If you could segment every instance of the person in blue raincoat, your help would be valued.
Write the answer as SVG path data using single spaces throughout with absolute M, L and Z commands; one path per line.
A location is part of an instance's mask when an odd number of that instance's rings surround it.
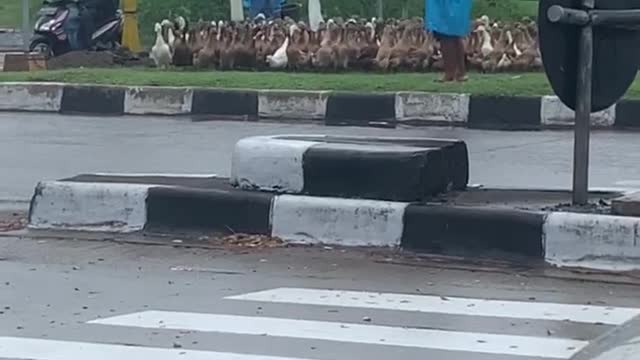
M 469 34 L 471 23 L 471 16 L 472 0 L 425 0 L 425 24 L 428 30 L 432 31 L 439 41 L 444 63 L 444 75 L 441 81 L 466 81 L 465 48 L 463 38 Z

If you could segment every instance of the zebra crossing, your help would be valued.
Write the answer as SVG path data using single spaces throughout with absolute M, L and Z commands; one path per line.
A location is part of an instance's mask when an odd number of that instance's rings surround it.
M 592 339 L 581 339 L 569 336 L 518 335 L 504 331 L 471 332 L 463 328 L 453 330 L 411 326 L 403 326 L 362 322 L 264 316 L 260 314 L 245 315 L 158 310 L 150 310 L 91 320 L 84 325 L 93 329 L 97 327 L 187 331 L 208 334 L 224 334 L 243 337 L 257 336 L 300 341 L 323 341 L 331 343 L 348 343 L 354 346 L 410 348 L 425 352 L 425 358 L 439 359 L 429 355 L 429 351 L 470 354 L 468 358 L 474 358 L 473 354 L 495 355 L 503 359 L 569 359 L 587 346 Z M 497 300 L 326 289 L 292 288 L 275 288 L 226 297 L 222 300 L 238 304 L 254 303 L 263 306 L 270 304 L 281 304 L 316 308 L 365 309 L 379 311 L 448 316 L 457 316 L 504 321 L 519 319 L 534 321 L 573 323 L 583 326 L 620 326 L 640 315 L 640 308 L 609 307 L 603 306 Z M 327 359 L 320 354 L 289 357 L 272 354 L 252 354 L 243 349 L 232 352 L 196 349 L 151 347 L 143 344 L 132 346 L 119 344 L 16 337 L 0 337 L 0 358 L 39 360 L 115 359 L 124 360 L 145 359 L 168 360 L 304 360 Z M 341 359 L 355 359 L 353 355 L 346 354 Z

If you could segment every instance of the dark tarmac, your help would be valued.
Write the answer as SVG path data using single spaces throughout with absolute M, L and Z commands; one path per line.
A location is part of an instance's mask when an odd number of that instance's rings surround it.
M 69 233 L 47 234 L 0 232 L 0 358 L 55 360 L 167 359 L 298 360 L 304 359 L 505 360 L 575 359 L 604 360 L 637 359 L 640 349 L 638 326 L 640 311 L 640 279 L 635 275 L 601 275 L 504 263 L 487 263 L 450 258 L 417 258 L 412 254 L 389 250 L 343 249 L 330 247 L 254 249 L 192 246 L 183 238 L 155 240 L 151 237 Z M 53 114 L 0 113 L 0 212 L 11 215 L 15 207 L 25 208 L 38 181 L 66 178 L 82 173 L 187 173 L 229 175 L 232 146 L 243 136 L 278 134 L 328 134 L 457 138 L 467 141 L 470 153 L 471 183 L 490 187 L 568 189 L 571 183 L 572 133 L 567 131 L 501 132 L 449 128 L 379 129 L 267 123 L 193 122 L 189 119 L 72 116 Z M 640 188 L 640 167 L 636 166 L 640 147 L 636 133 L 597 131 L 592 136 L 591 185 L 595 188 Z M 271 294 L 259 300 L 229 299 L 233 296 L 257 297 L 266 289 Z M 553 192 L 543 201 L 550 204 L 566 197 Z M 14 219 L 9 218 L 4 231 L 12 230 Z
M 436 261 L 425 258 L 418 262 L 411 254 L 380 250 L 324 248 L 226 249 L 205 249 L 99 241 L 67 239 L 0 237 L 0 356 L 22 354 L 16 358 L 37 358 L 34 348 L 46 345 L 43 340 L 64 341 L 54 344 L 65 358 L 99 358 L 89 346 L 86 352 L 65 353 L 65 346 L 76 342 L 122 344 L 138 349 L 152 347 L 170 351 L 178 346 L 182 349 L 287 357 L 298 359 L 387 359 L 399 356 L 403 359 L 488 360 L 564 358 L 553 345 L 556 340 L 562 346 L 589 345 L 620 327 L 618 310 L 631 312 L 621 320 L 640 314 L 639 285 L 607 283 L 588 280 L 569 280 L 558 277 L 563 272 L 516 271 L 505 265 Z M 350 295 L 356 306 L 316 305 L 305 301 L 303 295 L 289 303 L 231 300 L 224 297 L 280 288 L 365 291 L 362 301 Z M 131 324 L 124 327 L 86 322 L 153 310 L 168 318 L 152 328 Z M 396 302 L 374 300 L 380 294 L 412 294 L 434 298 L 442 304 L 430 309 L 428 304 L 419 305 L 415 299 Z M 559 304 L 583 304 L 558 313 L 559 318 L 579 319 L 592 311 L 589 306 L 602 307 L 604 313 L 588 321 L 552 320 Z M 327 340 L 323 331 L 307 329 L 340 323 L 345 332 L 344 340 Z M 434 331 L 412 345 L 384 344 L 411 336 L 403 333 L 412 329 Z M 519 301 L 525 304 L 520 310 L 502 310 L 502 305 L 483 306 L 485 299 Z M 271 327 L 255 328 L 241 323 L 245 316 L 277 319 Z M 447 345 L 446 337 L 460 336 L 461 332 L 471 337 L 471 349 L 459 350 L 465 343 L 460 341 Z M 186 323 L 169 320 L 184 313 L 196 313 L 196 320 Z M 36 340 L 30 346 L 20 347 L 10 341 L 15 338 Z M 291 323 L 283 330 L 276 321 L 311 321 L 306 326 Z M 165 354 L 161 358 L 189 359 L 198 357 L 188 351 L 184 356 Z M 209 322 L 206 314 L 224 315 L 228 321 Z M 402 311 L 401 306 L 413 303 L 425 309 L 416 311 Z M 547 344 L 535 350 L 536 356 L 520 354 L 536 344 Z M 107 347 L 104 354 L 114 356 L 118 349 Z M 140 354 L 126 352 L 121 358 L 132 359 Z M 279 331 L 294 331 L 291 336 L 275 336 Z M 203 325 L 221 330 L 198 331 Z M 444 341 L 442 348 L 432 348 L 434 342 Z M 459 307 L 460 297 L 472 302 Z M 536 313 L 535 306 L 542 306 L 543 315 Z M 488 309 L 493 315 L 481 314 Z
M 572 131 L 513 132 L 472 130 L 459 128 L 435 128 L 385 129 L 350 127 L 328 127 L 311 124 L 253 123 L 217 121 L 205 122 L 194 122 L 187 118 L 177 119 L 158 117 L 95 117 L 46 114 L 8 113 L 0 113 L 0 162 L 3 170 L 0 174 L 0 200 L 23 201 L 30 198 L 37 181 L 60 179 L 83 173 L 100 172 L 123 173 L 183 173 L 229 175 L 232 149 L 236 141 L 247 136 L 281 134 L 323 134 L 425 137 L 462 139 L 467 142 L 470 154 L 470 183 L 492 187 L 566 189 L 571 188 L 572 160 Z M 640 168 L 637 163 L 640 146 L 637 133 L 629 132 L 597 131 L 592 134 L 591 188 L 627 188 L 640 187 Z

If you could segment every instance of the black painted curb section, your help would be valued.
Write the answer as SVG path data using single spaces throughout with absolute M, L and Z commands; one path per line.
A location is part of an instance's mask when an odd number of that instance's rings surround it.
M 616 116 L 615 120 L 614 127 L 625 128 L 640 128 L 640 100 L 621 100 L 616 106 Z
M 383 138 L 373 138 L 364 140 L 355 138 L 330 136 L 325 137 L 326 141 L 353 143 L 376 143 L 391 144 L 429 148 L 440 148 L 443 152 L 443 157 L 447 167 L 443 173 L 447 175 L 443 180 L 447 186 L 451 185 L 453 190 L 465 190 L 468 184 L 469 176 L 469 164 L 468 149 L 466 143 L 461 140 L 431 139 L 427 138 L 423 139 Z
M 125 88 L 101 86 L 66 85 L 63 90 L 60 112 L 65 113 L 84 113 L 106 115 L 120 115 L 124 114 Z
M 234 90 L 212 89 L 198 89 L 194 89 L 191 113 L 195 115 L 209 115 L 232 116 L 250 116 L 257 117 L 258 113 L 258 91 L 248 90 Z
M 366 126 L 376 122 L 390 122 L 395 123 L 395 94 L 366 94 L 344 93 L 331 93 L 328 98 L 325 119 L 325 124 L 330 125 Z
M 421 195 L 393 196 L 381 195 L 380 189 L 372 188 L 377 192 L 376 199 L 396 199 L 402 201 L 424 200 L 424 194 L 434 194 L 442 191 L 450 186 L 452 190 L 465 190 L 468 184 L 469 176 L 469 164 L 468 149 L 466 143 L 460 140 L 455 140 L 420 138 L 376 138 L 323 135 L 325 136 L 278 136 L 279 139 L 302 140 L 343 144 L 361 144 L 365 145 L 380 144 L 388 144 L 409 146 L 425 148 L 439 148 L 442 152 L 442 156 L 445 166 L 441 172 L 442 176 L 438 185 L 440 190 L 434 191 L 426 190 L 416 193 Z M 319 178 L 328 177 L 327 181 L 336 181 L 328 176 L 336 172 L 333 168 L 329 168 L 327 173 L 309 169 L 312 173 L 317 173 L 316 178 L 305 179 L 305 184 L 309 181 L 313 183 Z M 373 177 L 364 177 L 366 186 L 373 179 L 380 176 L 380 168 L 373 169 Z M 307 152 L 313 155 L 325 147 L 313 146 Z M 311 167 L 310 162 L 312 155 L 307 162 L 303 158 L 303 167 L 304 171 Z M 424 167 L 423 177 L 428 175 L 433 167 Z M 362 192 L 361 196 L 365 198 L 371 197 Z M 384 188 L 387 193 L 397 191 Z M 339 166 L 339 161 L 331 163 Z M 363 177 L 359 172 L 356 177 Z
M 227 234 L 240 233 L 270 235 L 271 206 L 274 195 L 266 193 L 255 192 L 184 188 L 153 187 L 149 189 L 147 200 L 147 219 L 145 230 L 171 229 L 190 230 L 209 230 Z
M 447 186 L 451 185 L 451 189 L 461 191 L 466 189 L 469 181 L 469 164 L 468 149 L 466 143 L 463 141 L 456 141 L 442 147 L 443 155 L 445 162 L 446 169 L 445 174 L 447 174 L 446 182 Z
M 517 97 L 485 96 L 471 96 L 469 108 L 468 124 L 468 128 L 487 129 L 524 130 L 541 129 L 541 97 Z
M 544 215 L 524 211 L 481 208 L 441 206 L 415 205 L 407 206 L 404 217 L 404 227 L 401 245 L 404 249 L 444 254 L 467 255 L 485 252 L 500 252 L 544 259 L 544 252 L 542 242 Z
M 325 196 L 397 201 L 419 201 L 447 190 L 448 167 L 442 150 L 437 148 L 412 151 L 385 151 L 383 146 L 380 151 L 361 150 L 357 148 L 344 148 L 336 144 L 327 143 L 313 146 L 306 151 L 303 157 L 304 188 L 303 193 L 315 196 Z

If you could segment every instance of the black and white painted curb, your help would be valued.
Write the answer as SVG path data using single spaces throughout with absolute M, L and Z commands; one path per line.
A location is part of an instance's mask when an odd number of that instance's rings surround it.
M 30 111 L 117 115 L 185 115 L 227 119 L 238 117 L 245 120 L 317 121 L 328 125 L 393 127 L 398 126 L 435 125 L 458 126 L 483 129 L 530 129 L 571 127 L 573 123 L 573 112 L 567 108 L 555 97 L 479 96 L 464 94 L 449 94 L 410 92 L 360 94 L 325 91 L 247 90 L 195 88 L 100 86 L 51 83 L 8 83 L 0 83 L 0 111 Z M 640 108 L 640 100 L 624 100 L 610 108 L 592 115 L 593 126 L 599 128 L 640 128 L 640 119 L 637 115 Z
M 313 135 L 252 136 L 241 140 L 235 146 L 232 159 L 231 183 L 243 189 L 323 196 L 400 201 L 419 201 L 450 190 L 465 190 L 469 176 L 469 162 L 466 144 L 462 141 L 419 138 L 405 138 L 345 137 Z
M 493 252 L 524 256 L 560 265 L 623 270 L 640 269 L 640 218 L 555 212 L 544 213 L 476 207 L 460 207 L 374 200 L 288 195 L 239 190 L 230 186 L 227 179 L 213 177 L 96 175 L 85 175 L 67 180 L 39 183 L 33 197 L 30 212 L 30 227 L 36 229 L 56 229 L 125 232 L 171 228 L 175 230 L 204 230 L 225 233 L 242 233 L 261 234 L 278 237 L 292 243 L 395 247 L 440 253 L 473 254 Z

